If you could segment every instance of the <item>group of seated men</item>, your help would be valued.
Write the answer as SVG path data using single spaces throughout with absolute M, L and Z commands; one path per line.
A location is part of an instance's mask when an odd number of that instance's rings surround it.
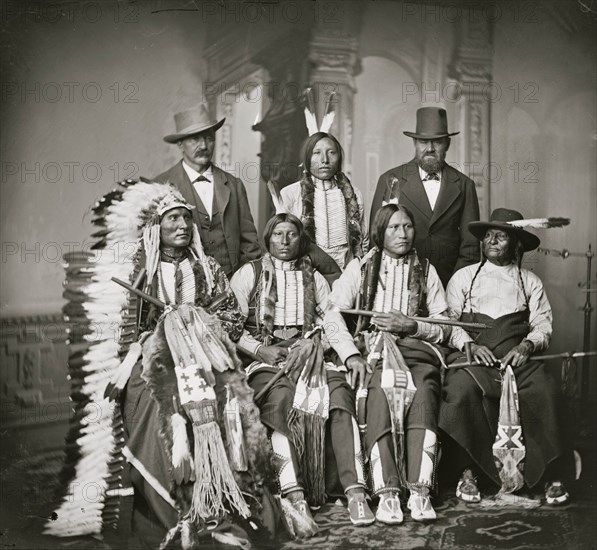
M 228 296 L 214 311 L 228 339 L 234 341 L 266 434 L 286 526 L 292 535 L 306 539 L 319 531 L 311 511 L 337 493 L 346 497 L 350 521 L 356 525 L 402 523 L 404 496 L 413 521 L 428 521 L 437 518 L 431 501 L 435 491 L 440 442 L 444 448 L 442 460 L 459 475 L 456 496 L 467 502 L 480 502 L 479 477 L 506 493 L 541 487 L 548 504 L 563 504 L 569 497 L 563 482 L 570 478 L 571 450 L 565 435 L 565 407 L 556 375 L 530 356 L 547 348 L 552 334 L 552 312 L 540 279 L 521 265 L 523 254 L 539 246 L 539 238 L 511 223 L 524 217 L 510 209 L 496 209 L 488 222 L 471 222 L 468 229 L 481 243 L 482 261 L 455 272 L 445 291 L 433 265 L 413 249 L 416 229 L 412 213 L 395 200 L 379 208 L 372 223 L 370 251 L 350 261 L 332 287 L 314 267 L 309 254 L 311 243 L 300 220 L 290 213 L 275 214 L 266 225 L 263 237 L 266 253 L 244 265 L 228 280 L 213 258 L 203 255 L 199 234 L 192 221 L 192 207 L 173 189 L 159 209 L 159 247 L 147 289 L 169 305 L 189 303 L 206 308 L 215 296 Z M 125 398 L 135 405 L 123 409 L 144 416 L 129 424 L 128 446 L 135 459 L 132 478 L 140 511 L 167 530 L 181 524 L 192 507 L 191 520 L 210 514 L 211 501 L 197 487 L 173 507 L 155 490 L 155 478 L 165 486 L 195 481 L 182 467 L 176 481 L 168 477 L 176 452 L 161 445 L 159 421 L 152 424 L 152 400 L 140 368 L 133 372 Z M 203 459 L 211 462 L 210 483 L 231 483 L 221 471 L 214 479 L 215 459 L 207 452 Z M 203 372 L 200 388 L 214 386 L 217 400 L 222 396 L 214 363 L 215 382 Z M 227 490 L 228 503 L 218 511 L 235 508 L 245 518 L 248 512 Z M 206 421 L 188 413 L 190 405 L 180 395 L 180 402 L 195 426 Z M 177 347 L 166 325 L 165 333 L 174 358 Z M 477 323 L 475 331 L 467 332 L 465 323 Z M 198 448 L 200 434 L 208 433 L 196 430 L 194 446 Z M 195 450 L 195 474 L 199 467 Z

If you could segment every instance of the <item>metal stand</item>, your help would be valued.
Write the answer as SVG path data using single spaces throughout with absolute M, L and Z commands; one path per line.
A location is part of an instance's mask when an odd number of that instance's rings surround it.
M 583 352 L 589 352 L 591 343 L 591 316 L 594 309 L 592 305 L 591 294 L 597 292 L 597 288 L 592 288 L 592 259 L 595 256 L 590 243 L 586 252 L 571 252 L 566 249 L 558 250 L 538 248 L 537 251 L 549 255 L 558 256 L 564 259 L 571 257 L 585 257 L 587 262 L 586 281 L 578 283 L 578 287 L 586 294 L 585 305 L 581 308 L 584 312 Z M 595 399 L 595 395 L 591 395 L 592 384 L 591 379 L 590 363 L 591 359 L 589 355 L 583 357 L 581 374 L 580 379 L 580 393 L 579 397 L 580 401 L 581 419 L 581 437 L 588 436 L 592 428 L 589 418 L 593 418 L 592 405 L 591 401 Z

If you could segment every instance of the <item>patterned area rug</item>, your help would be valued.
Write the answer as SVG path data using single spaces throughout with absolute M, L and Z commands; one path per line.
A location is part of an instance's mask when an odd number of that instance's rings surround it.
M 306 543 L 299 541 L 286 542 L 283 549 L 298 549 L 307 546 L 319 549 L 379 548 L 388 549 L 456 549 L 461 550 L 484 549 L 552 549 L 571 550 L 595 548 L 597 542 L 594 522 L 595 512 L 595 503 L 577 501 L 559 509 L 543 507 L 531 510 L 508 508 L 484 510 L 451 497 L 435 506 L 438 518 L 435 522 L 426 524 L 411 521 L 409 511 L 405 511 L 405 522 L 398 526 L 385 526 L 377 523 L 369 527 L 355 527 L 351 525 L 344 505 L 327 504 L 314 516 L 321 529 L 320 534 Z
M 576 548 L 573 532 L 573 523 L 571 514 L 568 510 L 556 511 L 533 510 L 522 514 L 514 511 L 485 513 L 476 513 L 472 515 L 461 516 L 457 518 L 454 525 L 443 530 L 440 548 L 444 549 L 457 549 L 496 548 L 521 549 Z
M 506 550 L 529 549 L 587 550 L 597 548 L 595 484 L 581 480 L 574 489 L 572 504 L 556 509 L 544 506 L 529 510 L 510 508 L 483 509 L 471 504 L 464 503 L 453 497 L 453 490 L 440 502 L 434 503 L 438 518 L 435 522 L 425 524 L 412 521 L 406 507 L 403 525 L 389 527 L 379 524 L 368 527 L 355 527 L 350 523 L 345 505 L 329 503 L 313 515 L 320 527 L 320 534 L 308 541 L 279 540 L 277 547 L 289 550 L 309 548 L 321 550 L 362 548 L 405 549 L 502 549 Z M 66 549 L 105 550 L 120 548 L 138 548 L 137 542 L 115 533 L 109 534 L 101 541 L 92 538 L 58 539 L 42 535 L 43 526 L 53 509 L 53 501 L 57 487 L 62 453 L 58 452 L 19 460 L 9 465 L 3 465 L 0 478 L 2 502 L 0 545 L 20 550 L 62 548 Z

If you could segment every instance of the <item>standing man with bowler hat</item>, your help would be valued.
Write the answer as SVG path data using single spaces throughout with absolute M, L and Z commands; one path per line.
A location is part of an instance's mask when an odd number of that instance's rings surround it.
M 173 144 L 177 144 L 182 153 L 182 160 L 165 172 L 153 179 L 158 182 L 169 182 L 178 188 L 188 203 L 197 207 L 193 211 L 193 218 L 198 227 L 206 254 L 215 258 L 229 278 L 243 263 L 261 257 L 261 251 L 244 184 L 240 179 L 212 164 L 215 142 L 215 132 L 226 122 L 224 118 L 218 121 L 211 118 L 205 105 L 201 105 L 174 115 L 176 133 L 165 136 L 164 141 Z
M 450 137 L 460 132 L 448 133 L 446 110 L 435 107 L 424 107 L 417 110 L 416 132 L 404 131 L 405 135 L 413 138 L 415 149 L 415 158 L 409 162 L 392 169 L 381 175 L 378 181 L 371 209 L 371 220 L 383 204 L 391 201 L 407 206 L 413 214 L 416 231 L 415 247 L 419 256 L 429 259 L 436 269 L 444 287 L 454 272 L 463 267 L 479 261 L 479 243 L 468 230 L 468 223 L 479 220 L 479 207 L 474 182 L 469 178 L 445 162 L 445 157 L 450 145 Z

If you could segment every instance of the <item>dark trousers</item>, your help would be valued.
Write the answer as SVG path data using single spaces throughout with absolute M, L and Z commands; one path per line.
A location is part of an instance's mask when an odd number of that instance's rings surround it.
M 417 390 L 404 420 L 405 432 L 405 446 L 406 478 L 409 483 L 418 482 L 424 443 L 425 429 L 437 433 L 437 420 L 441 387 L 439 370 L 436 366 L 420 363 L 409 367 Z M 394 449 L 390 411 L 384 391 L 381 386 L 382 365 L 379 361 L 368 386 L 366 447 L 369 457 L 374 444 L 378 443 L 385 487 L 400 488 L 398 471 L 396 460 Z
M 352 419 L 356 417 L 355 412 L 354 395 L 343 373 L 328 370 L 327 377 L 330 395 L 330 412 L 326 429 L 327 440 L 332 445 L 326 445 L 326 466 L 331 466 L 326 473 L 326 478 L 337 476 L 343 489 L 357 485 L 358 481 L 355 463 L 355 446 L 352 423 Z M 302 486 L 302 473 L 296 467 L 298 463 L 287 420 L 292 407 L 295 391 L 295 385 L 284 375 L 268 391 L 259 404 L 263 424 L 270 430 L 280 432 L 290 440 L 291 453 L 298 483 Z M 254 371 L 249 380 L 249 384 L 257 394 L 278 371 L 277 369 L 267 367 Z

